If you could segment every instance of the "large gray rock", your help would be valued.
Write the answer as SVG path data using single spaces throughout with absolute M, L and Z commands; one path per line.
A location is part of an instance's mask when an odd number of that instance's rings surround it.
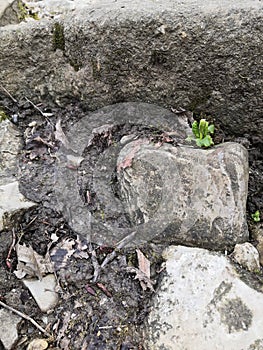
M 191 133 L 185 114 L 178 119 L 169 111 L 153 105 L 138 103 L 126 103 L 106 107 L 91 114 L 74 125 L 69 132 L 67 146 L 62 147 L 57 154 L 57 165 L 55 189 L 57 200 L 53 205 L 56 209 L 60 209 L 66 219 L 74 230 L 88 239 L 99 244 L 112 244 L 132 232 L 137 232 L 132 243 L 139 244 L 154 240 L 158 242 L 188 244 L 215 249 L 226 249 L 247 240 L 248 234 L 245 215 L 248 175 L 247 151 L 240 144 L 226 143 L 208 150 L 197 149 L 186 145 L 185 137 Z M 132 133 L 127 132 L 119 142 L 111 142 L 101 153 L 92 156 L 95 160 L 78 170 L 71 166 L 69 161 L 73 155 L 77 158 L 87 156 L 86 146 L 90 145 L 88 155 L 92 153 L 92 142 L 94 147 L 114 136 L 114 130 L 126 130 L 129 123 L 140 127 L 150 125 L 153 132 L 147 135 L 146 144 L 141 144 L 142 140 Z M 164 133 L 171 133 L 178 142 L 178 146 L 167 145 L 148 144 L 154 135 L 154 130 L 161 126 Z M 94 198 L 89 200 L 95 207 L 84 202 L 77 187 L 80 182 L 85 182 L 84 191 L 93 192 Z M 117 168 L 116 182 L 120 192 L 117 196 L 113 185 Z
M 187 135 L 191 133 L 185 114 L 178 118 L 170 111 L 157 106 L 143 103 L 124 103 L 105 107 L 89 115 L 78 122 L 68 131 L 68 147 L 62 147 L 57 154 L 56 182 L 54 186 L 57 200 L 53 205 L 56 210 L 60 210 L 73 229 L 81 235 L 98 244 L 113 244 L 135 230 L 137 234 L 133 241 L 135 245 L 152 239 L 160 233 L 160 225 L 155 226 L 148 226 L 145 231 L 144 225 L 124 225 L 127 211 L 122 202 L 116 195 L 111 184 L 116 170 L 119 151 L 126 145 L 119 142 L 113 142 L 98 155 L 96 155 L 95 164 L 78 171 L 68 163 L 74 154 L 76 159 L 87 156 L 86 147 L 94 143 L 94 148 L 99 143 L 98 139 L 105 142 L 110 135 L 114 135 L 114 130 L 125 130 L 124 126 L 133 125 L 140 127 L 160 128 L 164 131 L 171 132 L 183 144 Z M 80 195 L 78 182 L 87 182 L 86 190 L 95 192 L 96 201 L 98 210 L 94 211 L 85 203 Z M 128 139 L 134 136 L 127 134 Z M 122 216 L 120 226 L 118 220 Z M 84 171 L 84 176 L 79 176 Z M 88 154 L 92 153 L 92 147 Z
M 155 350 L 188 350 L 193 349 L 200 350 L 209 349 L 232 350 L 261 350 L 263 346 L 263 321 L 262 317 L 263 299 L 263 294 L 255 290 L 242 281 L 234 268 L 225 256 L 213 253 L 202 249 L 174 246 L 167 249 L 164 254 L 166 261 L 166 274 L 162 281 L 153 301 L 153 306 L 145 326 L 146 349 Z
M 0 34 L 1 67 L 0 80 L 4 87 L 17 97 L 27 96 L 30 100 L 66 105 L 73 99 L 84 101 L 89 110 L 93 110 L 103 106 L 122 101 L 145 101 L 165 106 L 179 106 L 198 112 L 212 113 L 219 123 L 230 132 L 241 134 L 248 132 L 255 136 L 262 136 L 262 120 L 261 116 L 262 98 L 261 60 L 263 47 L 262 42 L 262 2 L 257 0 L 206 2 L 199 0 L 172 1 L 122 0 L 75 1 L 75 10 L 63 12 L 60 17 L 56 15 L 54 19 L 46 17 L 39 21 L 32 21 L 2 28 Z M 59 13 L 60 3 L 56 2 L 55 13 Z M 36 1 L 36 8 L 42 10 Z
M 143 226 L 141 233 L 146 237 L 150 237 L 155 231 L 157 241 L 172 242 L 216 249 L 231 247 L 237 242 L 248 240 L 248 233 L 246 221 L 246 205 L 248 178 L 248 169 L 247 152 L 242 145 L 231 143 L 226 143 L 208 150 L 197 149 L 192 147 L 182 146 L 175 147 L 168 144 L 158 147 L 147 140 L 138 140 L 128 143 L 121 151 L 117 162 L 118 176 L 121 196 L 126 205 L 132 224 Z

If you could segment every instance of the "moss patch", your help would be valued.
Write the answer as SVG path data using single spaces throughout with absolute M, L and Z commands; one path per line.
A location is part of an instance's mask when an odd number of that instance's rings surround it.
M 64 26 L 58 22 L 57 21 L 54 25 L 53 30 L 53 49 L 55 52 L 58 48 L 59 49 L 63 51 L 65 50 L 65 43 L 64 30 Z
M 39 16 L 38 16 L 37 12 L 35 12 L 24 3 L 22 1 L 18 1 L 17 5 L 18 9 L 18 13 L 17 14 L 19 22 L 24 21 L 28 18 L 32 18 L 36 20 L 39 20 Z

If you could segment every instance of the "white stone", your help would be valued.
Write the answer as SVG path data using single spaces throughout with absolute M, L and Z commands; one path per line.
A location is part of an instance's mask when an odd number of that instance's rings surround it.
M 146 348 L 153 350 L 188 350 L 192 349 L 199 350 L 211 349 L 216 350 L 243 350 L 262 349 L 263 341 L 263 320 L 262 316 L 263 304 L 263 294 L 255 290 L 243 282 L 230 262 L 225 256 L 202 249 L 179 246 L 172 246 L 165 251 L 166 267 L 167 275 L 163 278 L 160 288 L 154 298 L 153 307 L 145 324 L 145 330 Z
M 0 309 L 0 340 L 1 340 L 3 344 L 5 349 L 7 350 L 11 349 L 14 344 L 18 338 L 17 327 L 18 324 L 21 320 L 21 318 L 13 313 L 9 311 L 4 309 Z
M 42 278 L 42 280 L 32 280 L 24 279 L 23 282 L 25 285 L 29 290 L 35 300 L 42 312 L 46 312 L 54 308 L 56 305 L 58 301 L 58 295 L 56 291 L 56 279 L 54 275 L 50 274 Z
M 30 208 L 31 207 L 36 205 L 36 204 L 32 202 L 27 200 L 20 192 L 19 189 L 19 185 L 17 181 L 16 181 L 0 186 L 0 231 L 3 230 L 6 224 L 6 219 L 13 216 L 14 214 L 18 214 L 19 211 Z
M 245 243 L 236 245 L 232 254 L 232 255 L 237 262 L 243 267 L 252 272 L 255 272 L 260 270 L 259 252 L 258 251 L 251 243 L 247 242 Z

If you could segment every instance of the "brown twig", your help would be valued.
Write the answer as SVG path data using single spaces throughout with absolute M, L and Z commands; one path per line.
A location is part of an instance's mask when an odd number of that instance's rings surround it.
M 125 246 L 135 237 L 136 233 L 137 232 L 133 232 L 131 233 L 125 237 L 120 241 L 117 244 L 114 251 L 106 256 L 106 257 L 103 262 L 101 266 L 101 268 L 103 268 L 117 256 L 117 250 L 121 249 Z
M 11 98 L 14 103 L 17 103 L 17 101 L 5 87 L 1 84 L 0 85 L 1 87 L 4 92 Z
M 31 101 L 26 97 L 25 96 L 26 101 L 30 103 L 45 119 L 52 125 L 53 125 L 53 124 L 49 118 L 47 117 L 51 114 L 49 113 L 45 113 L 37 106 Z M 51 115 L 53 115 L 52 113 Z
M 101 265 L 99 265 L 97 260 L 96 253 L 93 249 L 92 251 L 91 243 L 90 246 L 91 260 L 94 268 L 94 272 L 92 282 L 96 283 L 99 277 L 100 272 L 107 264 L 113 260 L 114 260 L 117 255 L 117 251 L 124 247 L 125 246 L 135 237 L 136 233 L 137 232 L 133 232 L 129 234 L 116 244 L 115 248 L 111 253 L 106 256 Z
M 13 248 L 14 249 L 16 241 L 16 237 L 15 232 L 13 227 L 12 234 L 12 242 L 7 255 L 6 260 L 6 264 L 9 269 L 11 269 L 11 261 L 10 257 L 12 253 Z
M 92 247 L 91 242 L 89 245 L 89 252 L 91 255 L 91 260 L 94 270 L 93 276 L 93 280 L 91 281 L 96 282 L 98 279 L 101 267 L 100 266 L 97 259 L 96 252 Z
M 0 302 L 0 306 L 1 306 L 12 312 L 25 319 L 29 321 L 30 322 L 43 333 L 49 335 L 47 336 L 51 336 L 51 334 L 50 334 L 35 321 L 34 319 L 27 315 L 9 306 L 1 301 Z

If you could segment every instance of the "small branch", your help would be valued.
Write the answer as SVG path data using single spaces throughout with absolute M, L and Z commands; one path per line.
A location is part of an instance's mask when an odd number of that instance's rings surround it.
M 10 256 L 11 258 L 12 250 L 14 249 L 16 241 L 16 237 L 15 232 L 13 227 L 12 234 L 12 242 L 7 255 L 6 260 L 6 264 L 9 269 L 11 269 L 12 265 L 11 267 L 11 261 Z
M 100 326 L 97 328 L 101 330 L 106 329 L 121 328 L 125 328 L 129 326 L 127 325 L 119 325 L 117 326 Z
M 97 259 L 96 252 L 92 247 L 91 242 L 89 245 L 89 252 L 91 255 L 91 260 L 94 270 L 93 276 L 93 280 L 91 281 L 95 282 L 97 281 L 100 273 L 101 268 L 99 264 Z
M 49 336 L 51 336 L 51 334 L 50 334 L 35 321 L 34 319 L 27 315 L 7 305 L 1 301 L 0 302 L 0 306 L 1 306 L 12 312 L 25 319 L 29 321 L 30 322 L 43 333 Z
M 133 232 L 131 233 L 125 237 L 120 241 L 117 244 L 114 251 L 106 256 L 106 257 L 103 262 L 101 266 L 101 268 L 103 268 L 117 256 L 117 252 L 116 251 L 121 249 L 125 246 L 135 237 L 136 233 L 137 232 Z
M 5 87 L 1 84 L 0 85 L 1 87 L 4 92 L 11 98 L 14 103 L 17 103 L 17 101 Z
M 30 103 L 45 119 L 52 125 L 53 124 L 48 117 L 49 116 L 53 115 L 53 114 L 41 112 L 43 111 L 31 101 L 26 97 L 25 96 L 26 101 Z

